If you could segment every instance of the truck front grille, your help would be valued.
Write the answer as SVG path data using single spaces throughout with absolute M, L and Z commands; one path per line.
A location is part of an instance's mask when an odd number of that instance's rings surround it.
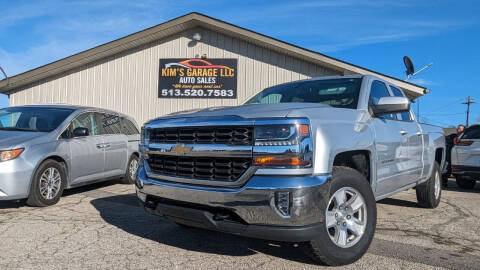
M 157 174 L 171 176 L 193 179 L 219 181 L 236 181 L 242 176 L 251 165 L 252 159 L 250 158 L 235 158 L 201 157 L 182 157 L 150 154 L 147 160 L 149 166 L 152 171 Z
M 150 135 L 150 143 L 175 143 L 198 144 L 222 144 L 245 145 L 253 145 L 253 127 L 249 126 L 215 126 L 213 127 L 190 127 L 168 128 L 164 128 L 152 129 L 149 131 Z

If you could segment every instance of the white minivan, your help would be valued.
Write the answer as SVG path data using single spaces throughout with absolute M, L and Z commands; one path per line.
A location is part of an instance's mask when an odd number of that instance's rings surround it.
M 452 160 L 452 173 L 456 178 L 457 185 L 463 189 L 473 189 L 477 181 L 480 180 L 480 125 L 473 125 L 468 127 L 455 143 L 455 145 L 452 150 L 451 156 Z

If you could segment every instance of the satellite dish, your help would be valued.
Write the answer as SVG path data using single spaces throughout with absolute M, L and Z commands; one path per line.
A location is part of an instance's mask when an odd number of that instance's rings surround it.
M 412 61 L 408 56 L 404 56 L 403 59 L 406 69 L 406 73 L 407 77 L 414 74 L 414 66 Z

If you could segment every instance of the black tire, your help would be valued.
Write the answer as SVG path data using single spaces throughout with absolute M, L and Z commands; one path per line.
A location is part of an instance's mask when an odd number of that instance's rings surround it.
M 375 233 L 377 216 L 376 201 L 370 185 L 365 176 L 355 170 L 348 167 L 337 166 L 333 168 L 333 172 L 330 195 L 329 199 L 339 190 L 346 187 L 355 189 L 361 194 L 365 202 L 366 214 L 366 226 L 363 234 L 353 246 L 347 247 L 341 247 L 334 243 L 330 237 L 330 233 L 326 226 L 321 226 L 324 228 L 315 239 L 303 245 L 306 253 L 316 261 L 324 265 L 335 266 L 350 264 L 360 259 L 367 251 L 371 243 Z M 321 222 L 326 223 L 326 218 Z
M 28 205 L 36 207 L 44 207 L 53 205 L 57 203 L 60 199 L 63 193 L 66 183 L 67 179 L 66 174 L 66 170 L 64 165 L 54 160 L 46 160 L 38 167 L 33 177 L 27 202 Z M 45 198 L 40 191 L 41 187 L 41 182 L 45 182 L 41 177 L 50 169 L 55 170 L 59 173 L 60 177 L 60 182 L 58 192 L 54 191 L 57 193 L 51 198 Z M 46 193 L 43 194 L 46 195 Z
M 449 187 L 448 186 L 449 179 L 450 175 L 449 174 L 445 174 L 443 175 L 442 176 L 442 186 L 445 188 Z
M 440 167 L 437 162 L 434 162 L 432 174 L 430 178 L 424 183 L 416 187 L 416 194 L 419 206 L 426 208 L 431 208 L 431 209 L 435 208 L 440 204 L 442 188 Z M 436 183 L 438 186 L 438 194 L 435 193 L 435 187 Z
M 136 180 L 136 170 L 135 172 L 133 175 L 130 173 L 130 168 L 133 162 L 136 162 L 136 169 L 137 171 L 138 169 L 139 157 L 135 155 L 132 155 L 127 165 L 127 168 L 126 173 L 124 177 L 120 179 L 120 182 L 123 184 L 134 184 Z
M 467 178 L 462 176 L 457 175 L 456 178 L 456 182 L 459 188 L 469 190 L 473 189 L 475 187 L 476 181 L 472 179 Z

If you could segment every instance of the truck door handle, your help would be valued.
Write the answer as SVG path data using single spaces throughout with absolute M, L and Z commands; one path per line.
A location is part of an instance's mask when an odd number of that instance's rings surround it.
M 97 146 L 96 144 L 97 148 L 101 149 L 104 148 L 105 148 L 105 144 L 97 144 Z
M 407 135 L 408 133 L 408 132 L 404 130 L 400 130 L 399 133 L 402 135 Z

